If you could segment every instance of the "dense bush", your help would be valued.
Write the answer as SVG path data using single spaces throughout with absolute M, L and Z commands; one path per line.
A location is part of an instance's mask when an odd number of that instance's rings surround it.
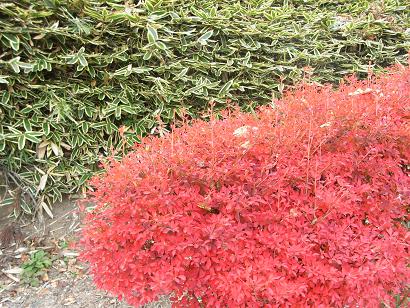
M 377 307 L 381 301 L 390 302 L 392 295 L 402 291 L 410 280 L 409 261 L 409 234 L 407 228 L 410 199 L 410 68 L 400 67 L 381 77 L 359 82 L 352 77 L 335 92 L 330 86 L 320 87 L 306 84 L 253 115 L 234 111 L 227 112 L 221 120 L 199 121 L 176 129 L 162 138 L 147 138 L 120 162 L 113 160 L 105 165 L 106 174 L 93 178 L 92 184 L 95 189 L 88 200 L 95 204 L 85 217 L 81 240 L 82 258 L 89 262 L 97 285 L 136 305 L 152 300 L 158 295 L 173 293 L 177 305 L 199 306 L 201 302 L 208 307 L 274 307 L 281 306 L 304 307 L 313 305 L 327 307 Z
M 128 129 L 124 137 L 131 146 L 141 133 L 161 133 L 167 123 L 172 122 L 175 114 L 187 113 L 193 116 L 201 112 L 210 100 L 215 100 L 223 108 L 226 98 L 235 99 L 252 110 L 252 103 L 269 103 L 273 92 L 280 92 L 284 86 L 299 80 L 303 74 L 302 67 L 309 65 L 314 67 L 313 79 L 319 82 L 328 81 L 335 82 L 346 73 L 366 73 L 370 60 L 376 70 L 396 61 L 404 61 L 406 51 L 409 47 L 410 23 L 407 1 L 353 1 L 317 0 L 261 1 L 201 0 L 197 1 L 167 0 L 126 1 L 122 0 L 91 1 L 86 0 L 9 0 L 0 3 L 0 168 L 18 172 L 24 184 L 39 196 L 53 197 L 44 201 L 51 203 L 61 197 L 61 193 L 74 193 L 91 175 L 99 154 L 105 155 L 110 149 L 122 147 L 117 127 L 125 125 Z

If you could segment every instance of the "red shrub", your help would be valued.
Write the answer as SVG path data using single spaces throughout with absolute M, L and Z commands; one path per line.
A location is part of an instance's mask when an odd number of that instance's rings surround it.
M 304 86 L 275 103 L 274 107 L 264 107 L 255 115 L 234 112 L 221 120 L 208 122 L 199 121 L 175 130 L 164 138 L 145 138 L 133 153 L 107 166 L 105 175 L 92 179 L 95 190 L 89 200 L 96 203 L 96 208 L 85 217 L 81 243 L 83 259 L 89 262 L 96 284 L 135 305 L 154 300 L 157 295 L 173 293 L 175 300 L 185 294 L 177 306 L 200 307 L 200 302 L 209 307 L 345 306 L 375 307 L 382 301 L 391 301 L 391 295 L 400 292 L 409 281 L 409 234 L 402 221 L 407 221 L 410 201 L 410 69 L 401 67 L 375 80 L 365 81 L 349 80 L 336 91 L 328 87 Z

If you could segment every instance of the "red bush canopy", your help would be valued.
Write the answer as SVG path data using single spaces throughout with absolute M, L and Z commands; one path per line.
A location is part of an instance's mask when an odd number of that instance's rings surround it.
M 172 293 L 177 306 L 237 307 L 320 306 L 325 307 L 360 306 L 375 307 L 382 302 L 391 302 L 392 295 L 403 291 L 409 281 L 409 235 L 407 227 L 410 197 L 410 68 L 396 67 L 383 76 L 364 81 L 349 79 L 335 91 L 329 86 L 322 87 L 305 85 L 254 114 L 227 111 L 221 120 L 199 121 L 177 128 L 163 138 L 146 137 L 134 151 L 119 162 L 113 161 L 105 166 L 107 173 L 92 180 L 93 190 L 89 199 L 97 205 L 85 218 L 81 242 L 82 258 L 89 262 L 96 284 L 135 305 L 153 300 L 159 295 Z

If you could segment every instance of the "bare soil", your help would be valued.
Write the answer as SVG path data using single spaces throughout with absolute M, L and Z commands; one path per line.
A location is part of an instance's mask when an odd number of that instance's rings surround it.
M 70 247 L 69 243 L 75 240 L 75 233 L 80 230 L 80 220 L 75 202 L 67 200 L 61 204 L 56 205 L 53 209 L 53 218 L 46 218 L 42 224 L 32 222 L 27 219 L 17 222 L 7 218 L 9 211 L 0 207 L 0 231 L 8 229 L 6 239 L 0 235 L 0 244 L 0 308 L 7 307 L 53 308 L 58 307 L 131 307 L 95 287 L 90 276 L 86 265 L 81 263 L 77 259 L 78 253 Z M 38 278 L 39 286 L 32 286 L 21 278 L 22 264 L 28 260 L 33 253 L 40 250 L 45 251 L 52 261 L 52 266 L 41 274 Z M 172 307 L 169 301 L 165 296 L 157 302 L 153 302 L 145 307 Z

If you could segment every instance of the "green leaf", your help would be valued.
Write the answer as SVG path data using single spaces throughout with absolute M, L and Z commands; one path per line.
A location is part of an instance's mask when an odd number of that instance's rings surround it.
M 26 140 L 26 138 L 24 134 L 22 136 L 21 134 L 18 138 L 18 150 L 23 150 L 25 146 Z
M 0 61 L 0 122 L 4 127 L 3 138 L 0 132 L 0 162 L 21 175 L 28 187 L 41 179 L 41 173 L 31 165 L 35 158 L 43 161 L 35 166 L 44 172 L 51 166 L 55 166 L 55 174 L 68 176 L 50 176 L 42 193 L 48 205 L 61 196 L 61 192 L 71 193 L 77 191 L 80 177 L 88 172 L 79 169 L 94 168 L 95 153 L 100 150 L 107 151 L 118 146 L 115 124 L 132 127 L 136 135 L 149 133 L 156 122 L 152 119 L 159 115 L 167 125 L 172 119 L 172 111 L 182 109 L 181 116 L 195 117 L 202 113 L 208 101 L 212 99 L 221 103 L 218 107 L 225 108 L 226 97 L 235 91 L 235 100 L 249 111 L 256 105 L 270 103 L 273 93 L 278 94 L 303 78 L 302 67 L 308 65 L 315 68 L 311 81 L 336 83 L 346 74 L 361 72 L 360 78 L 366 77 L 370 60 L 376 74 L 383 67 L 397 62 L 407 65 L 410 31 L 406 19 L 408 10 L 404 0 L 390 1 L 380 8 L 380 18 L 369 15 L 369 1 L 323 1 L 321 6 L 318 1 L 267 1 L 261 0 L 239 1 L 184 1 L 162 0 L 127 1 L 120 0 L 90 1 L 78 0 L 0 1 L 0 54 L 4 54 Z M 51 142 L 59 145 L 70 158 L 57 157 L 52 153 Z M 22 151 L 17 150 L 17 142 L 22 133 L 27 140 Z M 117 98 L 128 97 L 114 106 L 110 103 Z M 76 146 L 69 150 L 63 146 L 63 141 Z M 45 139 L 37 146 L 31 142 Z M 253 101 L 252 107 L 247 106 L 249 101 Z M 161 106 L 161 112 L 153 114 Z M 127 142 L 133 138 L 127 134 Z M 36 151 L 42 143 L 42 151 Z M 35 135 L 40 130 L 43 135 Z
M 88 174 L 83 174 L 80 179 L 78 184 L 81 186 L 81 185 L 85 185 L 84 184 L 90 177 L 90 175 Z
M 15 134 L 20 135 L 21 135 L 21 132 L 13 127 L 11 126 L 6 127 L 12 132 Z
M 189 69 L 190 68 L 185 68 L 177 75 L 176 75 L 174 79 L 175 81 L 180 79 L 186 75 Z
M 33 132 L 27 132 L 26 131 L 25 136 L 27 139 L 28 140 L 34 143 L 36 143 L 36 144 L 41 142 L 41 139 L 37 137 L 35 133 Z
M 88 122 L 84 122 L 80 125 L 82 126 L 82 131 L 85 133 L 87 133 L 89 129 L 89 125 Z
M 80 54 L 78 57 L 78 59 L 80 63 L 81 66 L 84 67 L 88 66 L 88 63 L 86 59 L 83 55 L 84 54 Z
M 154 11 L 155 7 L 150 3 L 152 2 L 148 0 L 146 1 L 145 2 L 145 6 L 147 9 L 147 10 L 151 12 Z
M 115 117 L 117 118 L 121 118 L 121 107 L 118 106 L 115 110 Z
M 2 97 L 1 103 L 4 105 L 7 105 L 8 101 L 9 103 L 10 97 L 10 92 L 8 91 L 4 91 Z
M 242 62 L 243 65 L 249 67 L 253 67 L 251 66 L 253 65 L 249 64 L 251 53 L 248 51 L 245 57 Z
M 145 53 L 143 57 L 143 60 L 149 60 L 152 56 L 153 55 L 152 51 L 149 51 L 145 52 Z
M 9 197 L 11 198 L 6 198 L 0 202 L 0 207 L 7 206 L 9 206 L 13 204 L 14 202 L 14 197 Z
M 91 124 L 91 127 L 94 129 L 99 129 L 107 125 L 106 124 L 105 122 L 95 122 Z
M 89 107 L 86 107 L 84 110 L 86 115 L 89 117 L 92 117 L 94 112 L 93 108 Z
M 0 75 L 0 84 L 8 84 L 9 82 L 6 78 L 10 77 L 8 76 L 6 76 Z
M 202 45 L 206 44 L 206 42 L 213 34 L 213 30 L 209 30 L 211 31 L 208 31 L 201 36 L 198 40 Z
M 155 44 L 158 48 L 162 50 L 166 50 L 167 48 L 167 47 L 163 42 L 159 41 L 158 40 Z
M 23 126 L 27 133 L 27 131 L 32 131 L 32 128 L 31 123 L 29 119 L 25 118 L 24 120 L 23 118 Z
M 23 114 L 29 114 L 33 112 L 33 106 L 29 105 L 26 105 L 26 107 L 20 110 L 22 111 L 19 111 Z
M 231 87 L 233 83 L 233 80 L 229 80 L 221 89 L 220 88 L 219 95 L 223 95 L 227 93 Z
M 45 135 L 48 135 L 50 132 L 50 124 L 48 122 L 44 122 L 42 125 L 42 128 Z
M 19 62 L 18 64 L 20 68 L 24 69 L 24 72 L 27 73 L 33 71 L 33 69 L 34 65 L 30 63 Z
M 9 41 L 10 45 L 13 50 L 18 51 L 19 49 L 20 44 L 20 40 L 18 36 L 11 34 L 2 34 L 2 36 L 3 36 Z
M 74 55 L 67 58 L 67 64 L 74 64 L 78 62 L 79 61 L 79 57 L 76 55 Z
M 111 75 L 113 76 L 123 76 L 125 77 L 130 75 L 132 71 L 132 64 L 130 64 L 117 70 Z
M 15 73 L 20 73 L 20 68 L 19 63 L 20 57 L 16 57 L 9 61 L 9 63 Z
M 114 124 L 110 122 L 109 121 L 106 125 L 106 131 L 108 134 L 112 134 L 114 132 L 118 130 L 117 126 Z
M 123 111 L 130 114 L 137 114 L 137 111 L 131 106 L 126 105 L 122 105 L 121 107 L 122 111 Z
M 147 36 L 149 43 L 153 44 L 154 43 L 158 40 L 158 35 L 156 29 L 153 28 L 149 26 L 147 26 Z

